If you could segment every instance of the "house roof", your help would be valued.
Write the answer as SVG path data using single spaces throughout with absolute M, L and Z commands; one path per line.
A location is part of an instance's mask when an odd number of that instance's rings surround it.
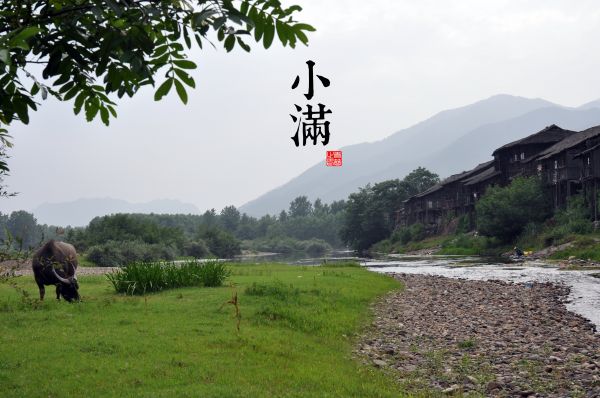
M 595 126 L 573 134 L 567 137 L 555 144 L 541 152 L 534 159 L 541 160 L 547 159 L 563 151 L 576 146 L 590 139 L 595 137 L 600 136 L 600 126 Z
M 580 157 L 588 153 L 596 150 L 600 148 L 600 144 L 597 144 L 581 152 L 574 156 L 576 158 Z
M 418 194 L 413 196 L 413 197 L 417 198 L 426 196 L 437 191 L 450 184 L 470 177 L 487 168 L 493 165 L 493 160 L 487 162 L 479 164 L 473 169 L 456 174 L 450 176 L 439 183 L 422 192 Z
M 563 129 L 556 125 L 553 124 L 543 129 L 538 132 L 521 139 L 504 145 L 493 152 L 493 156 L 498 152 L 515 146 L 537 144 L 552 144 L 560 141 L 574 133 L 573 131 Z
M 481 172 L 473 176 L 463 180 L 464 185 L 469 186 L 485 181 L 501 174 L 501 171 L 497 170 L 493 166 L 487 168 Z

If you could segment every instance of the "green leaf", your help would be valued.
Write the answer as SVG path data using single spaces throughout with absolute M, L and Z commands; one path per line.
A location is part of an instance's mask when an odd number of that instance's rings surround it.
M 286 27 L 283 23 L 277 20 L 276 23 L 276 31 L 280 41 L 285 46 L 288 41 L 288 36 L 287 32 Z
M 109 112 L 106 107 L 101 107 L 100 110 L 101 119 L 103 123 L 107 126 L 109 126 Z
M 15 47 L 24 48 L 22 49 L 28 50 L 29 48 L 28 44 L 25 42 L 30 38 L 42 30 L 40 28 L 33 26 L 29 26 L 31 27 L 27 27 L 19 32 L 9 40 L 9 45 Z
M 1 49 L 0 50 L 0 61 L 7 65 L 11 65 L 11 60 L 10 55 L 8 49 L 3 48 Z
M 181 80 L 187 85 L 193 88 L 195 88 L 195 82 L 193 78 L 183 70 L 179 69 L 173 69 L 174 71 Z
M 117 116 L 117 114 L 114 108 L 115 107 L 113 107 L 109 105 L 107 105 L 107 107 L 110 112 L 115 119 Z
M 88 101 L 86 104 L 85 108 L 86 114 L 86 119 L 89 123 L 90 122 L 94 119 L 99 110 L 99 104 L 95 103 L 92 101 Z
M 272 22 L 272 21 L 269 20 L 265 26 L 263 41 L 264 48 L 267 49 L 270 47 L 273 41 L 275 32 L 275 27 Z
M 317 30 L 312 26 L 308 24 L 300 23 L 298 23 L 294 25 L 294 29 L 297 30 L 303 30 L 313 32 Z
M 63 101 L 67 101 L 71 99 L 79 92 L 80 92 L 80 87 L 76 86 L 75 86 L 67 92 L 63 97 Z
M 246 52 L 250 52 L 251 50 L 250 46 L 243 41 L 240 37 L 237 37 L 237 41 L 241 48 L 242 47 Z
M 155 101 L 159 101 L 166 95 L 167 95 L 171 88 L 173 83 L 174 78 L 169 78 L 169 79 L 162 83 L 155 93 L 154 97 Z
M 229 52 L 234 48 L 235 42 L 235 36 L 231 34 L 227 36 L 227 39 L 225 39 L 224 46 L 227 51 L 228 52 Z
M 184 104 L 187 104 L 188 98 L 187 93 L 182 83 L 178 80 L 174 79 L 175 87 L 178 95 L 181 100 Z
M 75 100 L 74 105 L 74 112 L 76 115 L 80 113 L 82 107 L 84 102 L 87 95 L 85 91 L 82 91 L 77 97 Z
M 177 66 L 183 69 L 196 69 L 197 65 L 193 62 L 188 60 L 174 60 L 173 63 Z

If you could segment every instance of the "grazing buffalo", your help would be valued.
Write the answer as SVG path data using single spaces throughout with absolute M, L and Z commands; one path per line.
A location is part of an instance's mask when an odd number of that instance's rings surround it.
M 80 300 L 78 290 L 79 286 L 75 275 L 78 264 L 75 248 L 70 244 L 54 240 L 50 240 L 39 249 L 34 255 L 32 261 L 32 265 L 34 276 L 40 292 L 40 299 L 44 300 L 45 290 L 44 285 L 56 285 L 56 300 L 60 300 L 61 294 L 66 301 Z

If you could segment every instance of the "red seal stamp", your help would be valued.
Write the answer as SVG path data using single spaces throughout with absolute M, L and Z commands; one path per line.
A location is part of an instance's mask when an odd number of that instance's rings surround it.
M 342 151 L 326 151 L 326 166 L 335 167 L 341 167 L 342 165 Z

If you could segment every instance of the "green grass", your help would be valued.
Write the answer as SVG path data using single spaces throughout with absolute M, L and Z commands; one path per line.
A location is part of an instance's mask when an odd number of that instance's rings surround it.
M 367 367 L 352 358 L 352 349 L 357 335 L 370 319 L 369 304 L 377 297 L 401 286 L 393 279 L 355 267 L 300 267 L 280 265 L 231 265 L 231 287 L 174 289 L 144 296 L 127 296 L 115 294 L 105 276 L 80 277 L 82 303 L 69 304 L 51 299 L 51 294 L 41 305 L 5 282 L 0 285 L 0 397 L 54 397 L 87 396 L 143 397 L 259 397 L 263 396 L 292 397 L 395 397 L 401 395 L 392 377 L 372 367 Z M 16 284 L 32 297 L 37 297 L 37 288 L 31 276 L 16 278 Z M 237 292 L 242 319 L 238 333 L 233 306 L 225 303 Z
M 117 293 L 123 293 L 131 295 L 141 295 L 151 292 L 156 292 L 175 288 L 196 286 L 215 287 L 221 286 L 230 273 L 224 263 L 216 261 L 209 261 L 201 263 L 192 260 L 177 264 L 170 262 L 140 262 L 132 263 L 107 274 L 108 279 Z
M 596 239 L 584 236 L 573 236 L 570 241 L 573 243 L 573 246 L 563 250 L 556 252 L 549 257 L 552 259 L 567 259 L 572 256 L 578 259 L 597 261 L 600 261 L 600 242 Z

